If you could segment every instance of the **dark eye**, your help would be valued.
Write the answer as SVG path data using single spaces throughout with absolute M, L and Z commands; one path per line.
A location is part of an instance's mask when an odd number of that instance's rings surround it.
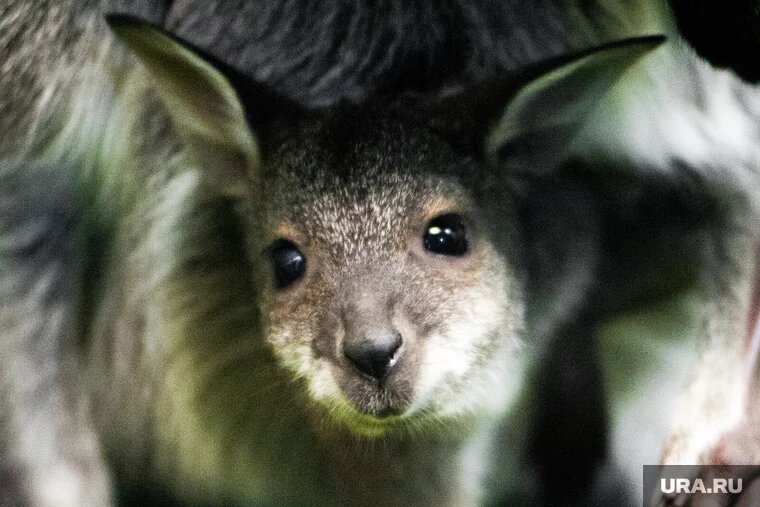
M 464 218 L 457 214 L 443 214 L 431 220 L 426 227 L 423 238 L 423 242 L 425 249 L 433 253 L 451 256 L 461 256 L 467 253 L 468 247 Z
M 289 286 L 304 275 L 306 267 L 306 261 L 305 257 L 293 243 L 284 239 L 278 239 L 268 247 L 267 253 L 272 263 L 275 277 L 275 286 L 279 289 L 283 289 Z

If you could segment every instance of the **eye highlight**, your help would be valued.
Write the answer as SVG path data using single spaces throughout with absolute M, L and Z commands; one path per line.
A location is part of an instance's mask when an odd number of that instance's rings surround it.
M 290 241 L 285 239 L 278 239 L 271 244 L 265 251 L 270 260 L 274 271 L 275 285 L 276 289 L 284 289 L 291 285 L 304 275 L 306 268 L 306 259 L 296 245 Z
M 469 248 L 465 224 L 465 219 L 460 215 L 453 213 L 449 213 L 434 217 L 427 225 L 423 237 L 423 244 L 425 249 L 432 253 L 450 256 L 463 256 L 468 252 Z

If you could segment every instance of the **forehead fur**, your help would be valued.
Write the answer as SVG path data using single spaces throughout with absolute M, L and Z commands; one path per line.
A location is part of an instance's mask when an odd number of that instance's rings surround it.
M 305 113 L 296 118 L 281 118 L 273 129 L 269 139 L 265 141 L 268 154 L 265 169 L 296 172 L 305 172 L 304 176 L 317 175 L 317 172 L 327 173 L 344 183 L 356 178 L 400 169 L 409 173 L 430 173 L 452 176 L 465 176 L 468 170 L 466 157 L 456 154 L 448 144 L 428 127 L 425 110 L 413 108 L 407 100 L 398 102 L 388 102 L 380 101 L 361 106 L 346 105 Z
M 356 239 L 369 231 L 387 241 L 398 241 L 398 232 L 407 228 L 410 219 L 424 215 L 428 209 L 441 202 L 459 203 L 462 208 L 469 200 L 469 183 L 476 167 L 474 161 L 455 152 L 447 143 L 425 127 L 424 123 L 390 105 L 375 105 L 361 108 L 345 107 L 335 108 L 302 119 L 293 125 L 283 126 L 276 136 L 281 140 L 268 152 L 264 162 L 264 185 L 269 217 L 278 221 L 289 220 L 309 229 L 309 235 L 330 236 L 339 233 L 345 239 Z

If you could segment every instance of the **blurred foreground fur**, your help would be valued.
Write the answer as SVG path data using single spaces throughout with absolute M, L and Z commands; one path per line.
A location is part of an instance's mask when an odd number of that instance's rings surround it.
M 145 72 L 107 31 L 98 2 L 59 2 L 44 9 L 18 1 L 5 8 L 0 23 L 0 126 L 0 254 L 0 326 L 4 347 L 0 367 L 2 442 L 2 493 L 7 504 L 60 505 L 108 505 L 114 485 L 163 489 L 168 481 L 184 497 L 225 501 L 224 496 L 272 495 L 265 481 L 291 467 L 303 474 L 296 497 L 320 492 L 307 477 L 322 464 L 305 462 L 304 446 L 332 452 L 358 445 L 353 437 L 331 428 L 327 442 L 289 430 L 307 422 L 291 419 L 302 400 L 242 387 L 265 384 L 276 390 L 292 381 L 273 359 L 258 360 L 256 372 L 237 363 L 272 350 L 240 348 L 247 335 L 228 337 L 230 328 L 257 336 L 260 324 L 238 200 L 215 187 L 230 174 L 206 181 L 173 131 Z M 488 202 L 488 236 L 526 291 L 530 347 L 550 341 L 543 364 L 556 383 L 534 371 L 537 387 L 519 400 L 499 459 L 508 463 L 531 451 L 544 461 L 544 476 L 568 473 L 552 411 L 568 404 L 563 393 L 582 391 L 569 397 L 577 421 L 604 419 L 604 409 L 582 381 L 604 377 L 610 409 L 613 457 L 636 485 L 642 460 L 654 460 L 664 432 L 674 428 L 665 461 L 692 462 L 742 416 L 744 385 L 741 344 L 752 254 L 746 224 L 754 206 L 745 190 L 757 187 L 756 100 L 728 74 L 714 72 L 671 46 L 651 58 L 627 82 L 574 139 L 573 162 L 515 163 L 509 182 L 496 182 L 504 202 Z M 363 25 L 378 26 L 358 4 L 354 16 L 325 2 L 319 19 L 331 19 L 317 41 L 358 48 L 355 59 L 334 61 L 321 54 L 345 54 L 321 47 L 309 30 L 273 24 L 276 19 L 300 19 L 253 2 L 241 12 L 262 15 L 257 37 L 215 21 L 208 26 L 193 5 L 154 6 L 142 13 L 164 21 L 176 33 L 294 100 L 312 107 L 410 90 L 450 94 L 503 71 L 601 41 L 671 28 L 654 7 L 642 4 L 615 11 L 592 5 L 587 13 L 547 4 L 514 7 L 526 16 L 509 20 L 510 5 L 499 7 L 505 26 L 489 23 L 486 8 L 458 10 L 467 21 L 439 13 L 441 33 L 468 33 L 477 44 L 460 43 L 472 53 L 436 44 L 453 39 L 404 29 L 426 25 L 413 19 L 437 15 L 389 3 L 387 20 L 409 19 L 408 24 L 367 36 Z M 694 336 L 700 336 L 694 378 L 676 410 L 669 406 L 682 385 Z M 643 318 L 629 317 L 635 336 L 609 324 L 595 341 L 597 322 L 641 307 Z M 361 468 L 342 455 L 328 491 L 347 487 Z M 271 449 L 276 456 L 256 470 L 239 442 Z M 400 488 L 388 481 L 392 494 L 451 497 L 449 488 Z M 360 444 L 360 453 L 396 456 L 391 439 Z M 255 430 L 247 408 L 256 401 L 267 407 L 264 432 Z M 407 456 L 418 470 L 441 458 L 427 448 Z M 550 426 L 529 450 L 521 425 Z M 476 444 L 470 454 L 471 484 L 487 460 Z M 207 3 L 213 20 L 228 20 L 239 12 Z M 189 355 L 172 357 L 171 336 L 184 337 Z M 399 458 L 371 479 L 405 473 Z M 344 44 L 322 34 L 342 33 L 343 25 L 356 27 Z M 547 410 L 527 424 L 519 414 L 544 404 Z M 510 222 L 496 226 L 499 209 L 513 206 Z M 436 463 L 440 484 L 452 485 L 451 472 Z M 423 440 L 441 438 L 438 429 L 422 426 Z M 425 72 L 414 71 L 420 54 L 430 57 Z M 291 52 L 316 53 L 297 66 Z M 492 389 L 519 389 L 518 378 Z M 578 369 L 566 356 L 589 362 Z M 406 495 L 395 503 L 420 500 Z

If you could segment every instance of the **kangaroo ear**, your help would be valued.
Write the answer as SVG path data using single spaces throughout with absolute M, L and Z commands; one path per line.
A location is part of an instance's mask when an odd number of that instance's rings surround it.
M 150 24 L 124 16 L 110 16 L 108 23 L 121 40 L 134 51 L 151 76 L 158 92 L 167 109 L 178 132 L 184 139 L 204 169 L 209 168 L 220 174 L 215 174 L 242 188 L 247 173 L 259 163 L 259 148 L 248 121 L 247 112 L 240 94 L 240 87 L 245 79 L 221 63 L 186 44 L 180 42 Z
M 527 158 L 533 168 L 553 167 L 560 162 L 577 135 L 600 102 L 631 65 L 661 44 L 665 38 L 657 36 L 622 41 L 557 61 L 549 62 L 534 70 L 507 104 L 500 118 L 489 132 L 485 141 L 486 154 L 505 154 Z
M 454 136 L 464 137 L 468 147 L 490 158 L 504 159 L 513 170 L 548 170 L 560 163 L 577 135 L 601 101 L 627 70 L 640 58 L 659 46 L 665 39 L 661 36 L 649 36 L 615 42 L 579 53 L 550 60 L 531 67 L 518 74 L 484 83 L 456 97 L 451 97 L 438 106 L 448 110 L 442 123 L 455 126 Z

